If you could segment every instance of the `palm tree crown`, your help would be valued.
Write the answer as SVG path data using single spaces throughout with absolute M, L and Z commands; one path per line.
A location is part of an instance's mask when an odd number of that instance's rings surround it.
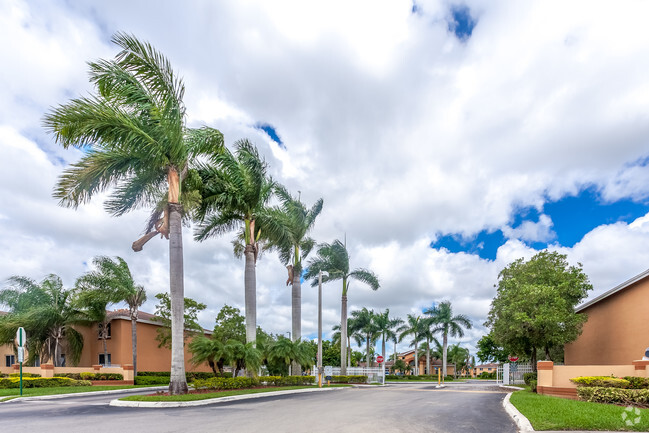
M 425 314 L 430 316 L 433 327 L 433 333 L 439 332 L 443 335 L 443 375 L 447 376 L 447 360 L 448 336 L 457 337 L 464 337 L 464 332 L 463 327 L 467 329 L 472 329 L 472 323 L 466 315 L 453 315 L 452 306 L 450 301 L 444 301 L 434 307 L 424 311 Z

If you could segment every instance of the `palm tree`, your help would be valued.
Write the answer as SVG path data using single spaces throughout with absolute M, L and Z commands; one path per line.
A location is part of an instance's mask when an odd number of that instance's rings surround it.
M 428 340 L 420 345 L 420 350 L 426 353 L 427 374 L 432 374 L 432 370 L 431 359 L 442 359 L 442 354 L 443 352 L 442 347 L 438 340 L 433 336 L 431 331 L 424 330 L 422 337 Z
M 275 192 L 281 203 L 281 207 L 273 209 L 271 216 L 278 222 L 285 233 L 281 240 L 284 243 L 278 243 L 272 240 L 268 247 L 278 249 L 280 260 L 286 265 L 288 272 L 288 277 L 286 285 L 292 284 L 292 338 L 294 342 L 301 338 L 301 287 L 302 263 L 315 245 L 315 241 L 307 236 L 313 227 L 315 220 L 322 210 L 323 202 L 322 197 L 308 210 L 298 197 L 297 199 L 291 196 L 283 186 L 277 185 Z M 293 368 L 293 375 L 300 375 L 299 368 Z
M 80 359 L 83 346 L 83 336 L 72 326 L 81 324 L 82 320 L 81 314 L 72 306 L 73 291 L 64 288 L 61 279 L 57 275 L 51 274 L 39 283 L 27 277 L 15 276 L 8 279 L 9 287 L 0 291 L 0 302 L 8 306 L 10 310 L 9 314 L 3 317 L 0 327 L 0 342 L 13 341 L 17 328 L 22 326 L 29 336 L 27 347 L 29 357 L 27 362 L 32 364 L 38 357 L 43 364 L 51 360 L 54 366 L 60 366 L 68 360 L 63 360 L 61 356 L 64 348 L 69 360 L 72 365 L 76 365 Z
M 277 340 L 268 346 L 268 352 L 267 356 L 271 359 L 283 362 L 287 366 L 293 362 L 303 366 L 308 366 L 312 358 L 311 350 L 307 342 L 301 340 L 293 341 L 283 336 L 279 336 Z
M 469 318 L 465 315 L 459 315 L 453 316 L 452 306 L 450 301 L 444 301 L 438 305 L 423 312 L 431 317 L 433 326 L 433 333 L 441 332 L 443 337 L 443 372 L 444 378 L 447 374 L 447 360 L 448 338 L 449 335 L 460 338 L 464 336 L 464 332 L 462 328 L 471 329 L 472 324 Z
M 456 345 L 451 345 L 448 349 L 448 357 L 455 366 L 455 377 L 458 377 L 463 370 L 468 369 L 468 363 L 470 355 L 469 350 L 465 348 L 463 348 L 458 344 L 454 344 Z
M 431 374 L 431 343 L 435 343 L 435 347 L 441 347 L 440 343 L 437 340 L 434 335 L 435 333 L 431 327 L 432 325 L 432 318 L 426 318 L 422 320 L 422 330 L 421 337 L 425 339 L 426 363 L 426 374 Z
M 332 244 L 323 244 L 318 247 L 318 255 L 316 258 L 309 260 L 308 269 L 304 277 L 306 279 L 313 279 L 312 286 L 317 285 L 317 276 L 321 270 L 323 273 L 322 282 L 324 283 L 342 279 L 341 318 L 341 375 L 346 375 L 346 358 L 347 352 L 346 348 L 347 332 L 347 295 L 349 287 L 348 280 L 353 279 L 368 284 L 372 290 L 377 290 L 380 286 L 379 280 L 375 274 L 369 270 L 358 268 L 350 271 L 348 252 L 345 245 L 339 240 L 335 240 Z
M 244 139 L 235 143 L 235 153 L 225 150 L 214 158 L 214 164 L 203 166 L 200 172 L 203 186 L 201 204 L 196 212 L 196 218 L 199 223 L 194 233 L 195 239 L 201 242 L 211 237 L 221 235 L 238 228 L 242 229 L 239 237 L 243 239 L 243 246 L 235 239 L 235 256 L 245 256 L 244 286 L 245 292 L 246 341 L 254 344 L 256 338 L 256 262 L 260 252 L 259 242 L 262 237 L 272 239 L 279 243 L 283 241 L 280 224 L 267 216 L 269 212 L 266 206 L 271 197 L 275 183 L 267 175 L 267 165 L 253 144 Z
M 399 333 L 399 341 L 410 335 L 413 337 L 414 353 L 415 366 L 414 367 L 414 374 L 417 375 L 419 374 L 419 365 L 418 346 L 418 342 L 420 341 L 423 329 L 422 324 L 422 318 L 417 315 L 408 314 L 405 322 L 402 326 L 398 328 Z
M 134 376 L 137 376 L 137 323 L 139 309 L 147 299 L 146 290 L 141 286 L 133 286 L 133 291 L 126 296 L 125 300 L 129 309 L 129 314 L 131 321 L 132 343 L 132 359 L 134 374 Z
M 355 326 L 354 322 L 354 318 L 348 318 L 347 323 L 346 341 L 347 359 L 347 367 L 351 367 L 351 355 L 352 353 L 351 340 L 357 336 L 354 333 Z M 342 334 L 340 330 L 340 325 L 336 325 L 331 329 L 335 332 L 332 335 L 332 343 L 340 345 Z
M 260 368 L 262 360 L 262 354 L 255 346 L 254 342 L 243 343 L 237 340 L 229 340 L 224 347 L 225 355 L 227 362 L 231 364 L 233 368 L 233 377 L 237 377 L 238 372 L 244 369 L 248 372 L 255 372 Z
M 198 158 L 211 158 L 223 149 L 223 135 L 217 130 L 206 127 L 191 129 L 186 127 L 186 114 L 183 102 L 184 84 L 171 68 L 169 61 L 149 44 L 141 42 L 131 35 L 117 33 L 111 40 L 122 49 L 113 60 L 101 60 L 90 63 L 90 80 L 96 87 L 97 95 L 77 98 L 51 111 L 44 119 L 45 126 L 64 148 L 75 147 L 85 150 L 82 158 L 65 170 L 56 187 L 54 197 L 60 199 L 60 205 L 75 208 L 111 187 L 116 187 L 105 204 L 106 211 L 117 217 L 131 210 L 147 206 L 153 210 L 146 235 L 132 245 L 134 250 L 141 250 L 144 243 L 157 234 L 169 239 L 170 287 L 172 310 L 172 340 L 170 394 L 183 394 L 187 392 L 184 364 L 183 337 L 183 302 L 184 296 L 182 231 L 181 220 L 184 206 L 192 205 L 192 195 L 181 194 L 181 184 L 188 178 Z
M 375 323 L 375 317 L 376 315 L 373 310 L 368 310 L 366 307 L 361 310 L 353 311 L 351 314 L 355 321 L 354 328 L 359 334 L 359 335 L 364 341 L 366 345 L 366 366 L 370 367 L 372 363 L 371 360 L 371 356 L 370 345 L 374 344 L 379 335 L 378 329 Z
M 374 315 L 374 323 L 377 329 L 378 334 L 382 337 L 382 351 L 381 353 L 384 360 L 386 360 L 386 348 L 385 346 L 386 340 L 395 342 L 395 356 L 396 354 L 396 343 L 397 335 L 395 331 L 395 328 L 402 324 L 403 320 L 399 318 L 389 318 L 389 309 L 384 310 L 386 311 Z
M 197 335 L 188 345 L 189 350 L 192 354 L 192 357 L 190 361 L 195 367 L 206 362 L 212 369 L 215 375 L 220 372 L 222 372 L 222 367 L 227 359 L 227 351 L 224 343 L 213 338 L 209 338 L 202 335 Z

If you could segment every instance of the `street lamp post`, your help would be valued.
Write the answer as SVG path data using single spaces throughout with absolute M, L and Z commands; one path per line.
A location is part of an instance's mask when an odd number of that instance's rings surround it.
M 289 376 L 292 376 L 292 364 L 293 363 L 289 364 L 288 369 L 289 370 L 288 373 Z M 287 331 L 286 334 L 288 334 L 288 339 L 291 340 L 291 331 Z
M 318 372 L 318 386 L 322 388 L 322 375 L 323 371 L 322 360 L 322 271 L 319 271 L 318 280 L 318 332 L 317 364 Z

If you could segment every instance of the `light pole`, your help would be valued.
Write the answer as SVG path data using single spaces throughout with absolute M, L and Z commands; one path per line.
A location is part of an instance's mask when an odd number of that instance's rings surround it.
M 319 271 L 318 278 L 318 340 L 317 357 L 318 379 L 318 386 L 322 388 L 322 375 L 323 371 L 322 360 L 322 271 Z
M 292 364 L 293 363 L 289 364 L 288 369 L 289 370 L 288 373 L 289 376 L 292 376 Z M 286 334 L 288 334 L 288 339 L 291 340 L 291 331 L 287 331 Z

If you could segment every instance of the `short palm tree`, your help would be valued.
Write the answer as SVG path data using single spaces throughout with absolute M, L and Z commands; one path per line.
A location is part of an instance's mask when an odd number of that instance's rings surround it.
M 181 222 L 184 206 L 193 204 L 191 194 L 181 194 L 181 185 L 188 177 L 199 158 L 211 158 L 223 149 L 223 136 L 219 131 L 207 127 L 192 129 L 186 127 L 186 114 L 183 102 L 184 84 L 171 68 L 169 61 L 149 44 L 123 33 L 117 33 L 111 40 L 122 49 L 113 60 L 101 60 L 90 63 L 90 81 L 95 84 L 97 95 L 77 98 L 51 111 L 44 119 L 45 126 L 64 148 L 75 147 L 85 150 L 80 160 L 64 171 L 58 182 L 54 194 L 63 206 L 76 208 L 110 187 L 115 187 L 105 205 L 106 211 L 117 217 L 131 210 L 146 207 L 153 210 L 147 235 L 132 246 L 136 250 L 141 249 L 144 242 L 159 233 L 169 240 L 170 282 L 172 335 L 171 374 L 169 390 L 171 394 L 183 394 L 187 392 L 184 363 L 183 336 L 183 317 L 184 305 L 182 229 Z
M 309 346 L 301 340 L 293 341 L 283 336 L 279 336 L 276 341 L 269 345 L 267 354 L 268 358 L 282 362 L 288 366 L 293 362 L 303 366 L 308 366 L 312 358 Z
M 304 278 L 313 280 L 312 287 L 318 284 L 317 278 L 320 271 L 324 273 L 322 279 L 323 283 L 342 279 L 341 317 L 341 374 L 346 376 L 346 362 L 347 352 L 346 348 L 347 338 L 347 295 L 349 287 L 349 280 L 354 279 L 369 285 L 372 290 L 378 290 L 380 284 L 377 276 L 370 270 L 359 268 L 350 271 L 349 256 L 345 245 L 340 240 L 336 240 L 331 244 L 323 244 L 319 246 L 317 257 L 308 261 L 308 269 Z
M 419 361 L 418 344 L 421 339 L 423 329 L 421 316 L 408 314 L 405 322 L 402 326 L 398 328 L 400 341 L 409 336 L 412 336 L 414 348 L 414 374 L 419 375 Z
M 233 377 L 237 377 L 238 372 L 245 369 L 248 374 L 256 375 L 257 370 L 260 368 L 262 361 L 262 353 L 255 347 L 254 342 L 243 343 L 237 340 L 230 340 L 224 345 L 225 356 L 228 363 L 232 365 L 233 369 Z
M 366 358 L 366 366 L 371 368 L 372 364 L 370 346 L 374 344 L 379 335 L 378 329 L 375 323 L 375 314 L 373 310 L 368 310 L 366 307 L 361 310 L 353 311 L 351 314 L 355 320 L 353 330 L 356 331 L 365 344 Z
M 303 268 L 302 264 L 315 245 L 315 241 L 308 236 L 314 225 L 317 216 L 321 213 L 324 200 L 320 199 L 309 209 L 302 203 L 299 197 L 295 199 L 283 186 L 277 185 L 275 192 L 281 203 L 280 207 L 272 209 L 271 217 L 277 221 L 283 230 L 284 234 L 280 240 L 271 240 L 269 247 L 278 250 L 280 259 L 286 266 L 288 270 L 288 278 L 286 284 L 292 286 L 292 341 L 301 339 L 301 278 Z M 301 374 L 296 367 L 292 374 L 297 375 Z M 283 240 L 283 244 L 277 242 Z
M 133 286 L 133 290 L 126 296 L 125 301 L 128 304 L 129 314 L 131 321 L 132 345 L 132 359 L 134 374 L 136 377 L 137 373 L 137 322 L 139 311 L 139 307 L 141 307 L 147 299 L 146 290 L 141 286 Z
M 433 333 L 441 332 L 443 339 L 443 375 L 447 376 L 447 360 L 448 336 L 457 337 L 464 337 L 464 331 L 462 327 L 468 329 L 472 329 L 472 323 L 466 315 L 453 315 L 452 306 L 450 301 L 445 301 L 423 312 L 432 319 Z
M 222 372 L 222 367 L 226 361 L 228 354 L 224 343 L 213 338 L 209 338 L 202 335 L 198 335 L 189 343 L 188 348 L 192 355 L 190 362 L 195 366 L 205 363 L 209 363 L 208 364 L 215 374 Z
M 420 350 L 426 352 L 426 368 L 427 374 L 432 374 L 432 370 L 431 359 L 442 359 L 442 354 L 443 352 L 441 344 L 439 342 L 434 336 L 431 330 L 423 328 L 422 338 L 427 340 L 420 345 Z
M 236 229 L 240 229 L 239 238 L 235 239 L 235 255 L 245 257 L 244 285 L 245 297 L 246 341 L 254 344 L 256 337 L 256 264 L 260 251 L 259 241 L 262 237 L 275 239 L 279 243 L 283 242 L 281 227 L 268 216 L 267 202 L 270 200 L 275 183 L 267 176 L 267 165 L 251 142 L 244 139 L 235 143 L 235 153 L 225 150 L 215 158 L 212 165 L 205 165 L 199 171 L 202 181 L 202 201 L 195 215 L 198 222 L 194 235 L 196 240 L 203 241 L 211 237 L 222 235 Z M 243 239 L 243 249 L 239 241 Z
M 396 354 L 396 342 L 397 336 L 395 329 L 403 323 L 403 320 L 399 318 L 389 318 L 389 309 L 384 310 L 386 311 L 374 315 L 374 323 L 377 329 L 377 331 L 382 340 L 382 351 L 381 353 L 384 360 L 387 360 L 386 355 L 386 341 L 395 341 L 395 356 Z

